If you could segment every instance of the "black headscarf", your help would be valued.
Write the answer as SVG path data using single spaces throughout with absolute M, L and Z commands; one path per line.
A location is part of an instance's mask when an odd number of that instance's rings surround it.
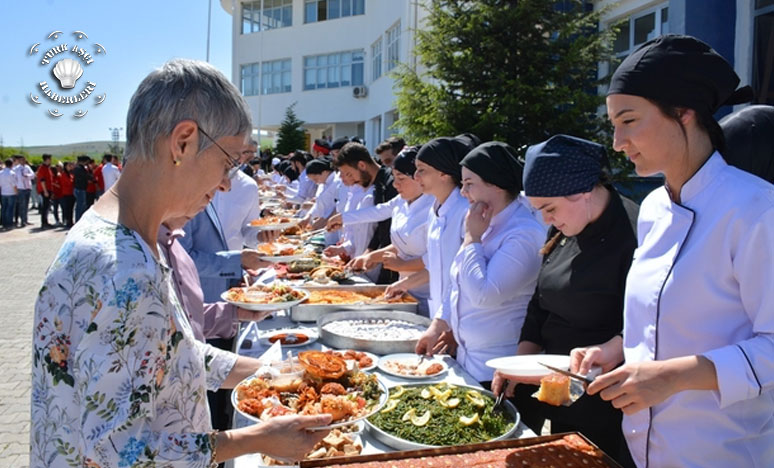
M 752 89 L 748 86 L 737 89 L 740 79 L 726 60 L 707 44 L 691 36 L 670 34 L 655 38 L 645 43 L 625 59 L 614 73 L 607 94 L 623 94 L 639 96 L 679 107 L 684 107 L 713 114 L 723 105 L 732 105 L 750 101 L 752 97 Z
M 726 141 L 726 149 L 723 154 L 724 159 L 730 164 L 764 179 L 774 184 L 774 106 L 762 105 L 756 105 L 744 108 L 723 118 L 720 122 Z
M 516 152 L 509 144 L 493 141 L 479 145 L 465 156 L 460 165 L 475 173 L 485 181 L 511 193 L 522 191 L 523 164 L 518 160 Z
M 339 150 L 345 145 L 351 141 L 348 137 L 344 136 L 345 137 L 340 137 L 334 140 L 330 143 L 330 150 Z
M 471 134 L 464 134 L 456 138 L 444 137 L 434 139 L 422 146 L 417 154 L 416 159 L 446 174 L 452 175 L 458 182 L 461 178 L 461 167 L 459 163 L 465 155 L 477 146 L 479 139 Z
M 291 182 L 295 181 L 298 177 L 298 173 L 295 169 L 291 167 L 287 167 L 283 172 L 283 173 Z
M 308 162 L 305 167 L 306 167 L 306 172 L 308 175 L 321 174 L 325 171 L 332 171 L 332 164 L 330 159 L 326 158 L 318 158 Z
M 403 148 L 395 159 L 393 165 L 394 169 L 408 176 L 413 177 L 416 169 L 415 160 L 419 150 L 421 147 L 407 146 Z
M 580 138 L 564 135 L 555 135 L 544 142 L 531 146 L 527 150 L 523 174 L 523 186 L 526 195 L 534 197 L 557 197 L 589 192 L 599 182 L 602 171 L 602 162 L 606 157 L 605 148 L 601 145 Z

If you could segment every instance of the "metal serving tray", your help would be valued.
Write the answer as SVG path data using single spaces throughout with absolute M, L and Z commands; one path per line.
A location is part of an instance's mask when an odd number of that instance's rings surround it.
M 399 450 L 413 450 L 433 448 L 438 448 L 438 446 L 423 444 L 399 438 L 384 431 L 372 424 L 366 418 L 366 426 L 376 439 L 389 446 Z M 502 404 L 504 410 L 514 422 L 513 426 L 504 434 L 496 438 L 490 440 L 489 442 L 503 440 L 511 438 L 517 431 L 520 420 L 520 416 L 515 407 L 510 401 L 504 399 Z M 479 387 L 455 384 L 456 387 L 472 389 L 493 399 L 497 399 L 492 392 Z M 410 388 L 417 387 L 423 387 L 438 384 L 437 383 L 425 383 L 401 384 L 402 387 Z
M 391 310 L 378 310 L 374 311 L 340 311 L 326 314 L 317 319 L 319 339 L 325 344 L 334 349 L 351 349 L 370 352 L 375 354 L 382 355 L 397 353 L 413 353 L 417 340 L 380 340 L 377 336 L 370 339 L 358 339 L 330 332 L 322 328 L 328 323 L 339 320 L 364 320 L 387 319 L 399 320 L 427 327 L 432 323 L 430 319 L 410 312 Z
M 290 313 L 291 320 L 298 322 L 315 322 L 322 316 L 332 312 L 346 310 L 385 310 L 385 309 L 409 312 L 417 312 L 418 302 L 412 303 L 381 303 L 367 304 L 363 303 L 347 304 L 314 304 L 302 303 L 292 307 Z M 309 291 L 331 289 L 339 291 L 351 291 L 363 293 L 368 293 L 383 294 L 387 286 L 383 285 L 370 285 L 322 286 L 300 286 Z
M 437 456 L 469 453 L 502 449 L 513 449 L 540 445 L 560 439 L 570 434 L 579 436 L 593 447 L 599 448 L 580 433 L 573 432 L 519 439 L 500 440 L 500 441 L 416 450 L 393 452 L 315 460 L 305 460 L 300 462 L 300 468 L 315 468 L 346 465 L 357 463 L 376 462 L 381 462 L 385 468 L 392 465 L 388 462 L 412 458 L 429 458 Z M 609 468 L 622 468 L 610 456 L 599 450 L 602 462 Z

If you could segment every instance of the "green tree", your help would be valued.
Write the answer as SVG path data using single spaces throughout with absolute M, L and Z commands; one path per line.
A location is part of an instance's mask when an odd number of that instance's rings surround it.
M 409 141 L 422 142 L 438 136 L 453 135 L 468 131 L 475 133 L 484 141 L 495 139 L 507 142 L 522 152 L 527 145 L 539 142 L 556 133 L 570 134 L 606 143 L 608 127 L 606 121 L 596 113 L 605 100 L 595 92 L 602 81 L 597 76 L 598 63 L 609 59 L 614 30 L 599 31 L 600 11 L 593 12 L 586 2 L 578 0 L 428 0 L 426 22 L 417 35 L 416 55 L 420 66 L 415 70 L 403 64 L 396 73 L 397 106 L 399 117 L 396 126 Z
M 278 153 L 286 155 L 298 149 L 304 148 L 306 144 L 305 132 L 303 126 L 305 122 L 300 120 L 296 114 L 294 108 L 297 103 L 295 102 L 286 109 L 284 118 L 279 127 L 276 150 Z

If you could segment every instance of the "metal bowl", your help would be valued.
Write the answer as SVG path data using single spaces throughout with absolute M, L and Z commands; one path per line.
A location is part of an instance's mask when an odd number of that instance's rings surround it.
M 438 446 L 423 444 L 403 439 L 386 432 L 372 424 L 366 419 L 366 426 L 376 439 L 385 444 L 398 450 L 410 450 L 434 448 L 440 447 Z M 504 412 L 514 421 L 513 426 L 507 432 L 500 436 L 485 442 L 489 442 L 503 440 L 511 438 L 517 432 L 520 421 L 520 416 L 514 405 L 505 398 L 502 403 Z M 492 392 L 479 387 L 457 384 L 453 384 L 457 387 L 466 388 L 477 391 L 492 398 L 496 398 Z M 432 383 L 416 383 L 412 384 L 401 384 L 402 387 L 422 387 L 432 385 Z
M 374 310 L 372 311 L 341 311 L 328 313 L 317 319 L 319 338 L 325 344 L 335 349 L 351 349 L 370 352 L 379 355 L 398 353 L 413 353 L 416 345 L 417 340 L 382 340 L 377 336 L 367 339 L 356 338 L 335 333 L 325 330 L 324 326 L 329 323 L 340 320 L 377 320 L 382 319 L 399 320 L 426 327 L 430 327 L 431 319 L 412 313 L 393 310 Z

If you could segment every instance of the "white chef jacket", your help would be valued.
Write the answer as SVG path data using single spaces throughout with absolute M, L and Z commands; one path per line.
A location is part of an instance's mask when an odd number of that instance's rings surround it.
M 410 204 L 398 195 L 390 200 L 372 207 L 345 213 L 342 217 L 344 224 L 353 224 L 367 222 L 377 222 L 391 218 L 390 236 L 392 245 L 396 248 L 398 257 L 404 260 L 410 260 L 422 257 L 427 252 L 427 231 L 429 218 L 428 214 L 435 200 L 433 196 L 424 194 Z M 419 300 L 419 314 L 428 316 L 427 303 L 429 295 L 429 286 L 425 284 L 417 288 L 409 290 L 409 293 Z M 401 272 L 400 278 L 408 276 Z
M 681 189 L 681 204 L 672 203 L 664 187 L 657 189 L 644 200 L 639 213 L 638 226 L 639 245 L 627 278 L 625 301 L 624 351 L 626 362 L 661 360 L 690 355 L 702 355 L 712 361 L 716 369 L 719 391 L 683 391 L 646 411 L 623 417 L 623 428 L 632 456 L 639 467 L 773 467 L 774 460 L 774 186 L 726 164 L 717 151 Z
M 314 204 L 309 212 L 310 219 L 319 218 L 328 218 L 332 214 L 336 207 L 336 196 L 339 189 L 340 181 L 337 173 L 331 172 L 324 183 L 317 186 L 317 190 Z
M 10 168 L 5 168 L 5 167 L 0 170 L 0 195 L 5 196 L 11 196 L 17 194 L 16 189 L 16 183 L 15 172 Z
M 106 192 L 118 179 L 120 175 L 120 171 L 117 166 L 111 163 L 106 163 L 103 167 L 102 171 L 104 183 L 104 188 Z
M 13 173 L 14 172 L 16 188 L 19 190 L 31 190 L 32 184 L 32 180 L 34 179 L 35 175 L 30 166 L 25 164 L 21 164 L 12 169 Z
M 367 249 L 377 227 L 377 223 L 345 224 L 340 231 L 340 246 L 344 247 L 350 257 L 356 257 L 363 254 Z M 364 188 L 357 183 L 347 188 L 346 199 L 340 211 L 342 214 L 352 211 L 374 206 L 374 185 Z
M 458 344 L 456 360 L 478 381 L 492 381 L 494 370 L 484 365 L 487 360 L 516 353 L 521 330 L 527 311 L 527 306 L 534 293 L 541 264 L 540 250 L 546 239 L 546 227 L 535 218 L 526 198 L 520 195 L 504 209 L 492 218 L 489 228 L 482 234 L 481 243 L 473 243 L 460 248 L 451 266 L 451 291 L 450 295 L 451 317 L 450 325 Z
M 241 171 L 238 171 L 236 176 L 231 179 L 231 188 L 229 192 L 217 191 L 211 203 L 217 212 L 229 250 L 240 250 L 246 245 L 253 248 L 257 245 L 257 230 L 248 226 L 249 221 L 260 218 L 259 194 L 257 182 Z
M 440 207 L 436 199 L 429 212 L 430 218 L 428 225 L 427 242 L 427 251 L 422 259 L 429 274 L 430 297 L 429 301 L 430 317 L 444 320 L 449 324 L 451 319 L 451 308 L 449 299 L 451 290 L 450 272 L 451 266 L 464 238 L 464 221 L 469 205 L 467 199 L 462 196 L 459 188 L 455 188 L 446 200 Z

